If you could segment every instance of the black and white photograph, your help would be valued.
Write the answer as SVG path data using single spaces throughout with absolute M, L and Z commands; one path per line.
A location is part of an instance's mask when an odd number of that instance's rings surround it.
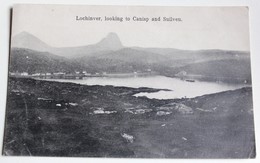
M 222 158 L 256 158 L 253 99 L 252 92 L 251 62 L 249 28 L 249 10 L 247 6 L 221 7 L 204 7 L 111 6 L 64 5 L 39 5 L 21 4 L 13 6 L 12 15 L 7 95 L 2 156 L 26 156 L 128 158 L 204 158 L 209 159 Z

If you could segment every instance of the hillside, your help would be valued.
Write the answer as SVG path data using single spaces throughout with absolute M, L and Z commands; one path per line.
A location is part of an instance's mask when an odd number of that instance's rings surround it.
M 88 56 L 75 59 L 83 65 L 85 65 L 88 70 L 95 71 L 93 70 L 99 71 L 103 71 L 113 73 L 126 73 L 141 72 L 146 71 L 150 69 L 154 71 L 158 71 L 156 67 L 164 67 L 165 63 L 169 62 L 168 58 L 167 56 L 163 56 L 155 53 L 151 53 L 139 50 L 137 50 L 129 48 L 125 48 L 117 51 L 114 51 L 103 54 L 99 54 L 92 57 L 88 57 Z
M 159 54 L 159 55 L 168 57 L 171 60 L 175 60 L 180 61 L 185 60 L 188 62 L 192 61 L 193 62 L 199 62 L 211 60 L 221 60 L 225 59 L 242 58 L 247 58 L 250 56 L 249 52 L 242 51 L 222 50 L 215 49 L 203 50 L 185 50 L 169 48 L 149 48 L 133 47 L 133 49 L 140 50 L 146 52 Z
M 28 49 L 18 48 L 13 48 L 11 49 L 10 58 L 10 62 L 9 71 L 12 72 L 28 72 L 29 74 L 38 73 L 43 73 L 50 72 L 48 73 L 57 72 L 72 72 L 76 71 L 83 70 L 83 68 L 80 64 L 76 62 L 63 57 L 57 56 L 47 52 L 40 52 Z
M 120 157 L 143 158 L 255 158 L 255 144 L 252 96 L 252 89 L 248 87 L 236 90 L 201 96 L 200 97 L 175 100 L 158 100 L 132 96 L 139 92 L 150 92 L 159 91 L 149 88 L 135 88 L 104 86 L 91 86 L 68 83 L 53 82 L 21 78 L 10 78 L 9 82 L 7 103 L 5 132 L 3 146 L 3 155 L 16 156 L 24 155 L 41 156 L 92 157 Z M 161 114 L 166 112 L 170 114 Z
M 208 61 L 204 62 L 194 63 L 181 67 L 172 70 L 172 73 L 176 74 L 177 73 L 183 71 L 187 72 L 188 75 L 201 75 L 202 79 L 209 80 L 230 81 L 228 82 L 236 81 L 243 82 L 246 80 L 247 82 L 251 82 L 251 72 L 250 59 L 248 58 L 241 59 L 233 58 L 235 59 L 218 60 Z

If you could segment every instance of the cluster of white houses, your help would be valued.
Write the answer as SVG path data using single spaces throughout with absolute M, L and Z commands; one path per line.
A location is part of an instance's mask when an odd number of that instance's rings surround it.
M 42 78 L 56 78 L 60 79 L 65 78 L 81 78 L 85 76 L 92 75 L 92 74 L 85 72 L 87 71 L 83 71 L 81 72 L 77 71 L 74 73 L 57 72 L 51 73 L 36 73 L 30 74 L 27 72 L 10 72 L 9 74 L 10 76 L 21 77 L 25 77 Z M 99 73 L 94 74 L 97 75 L 99 75 Z
M 10 76 L 19 77 L 23 77 L 27 78 L 28 77 L 35 78 L 54 79 L 81 79 L 84 77 L 123 77 L 138 76 L 142 76 L 154 74 L 149 68 L 146 72 L 141 72 L 123 73 L 113 73 L 101 72 L 89 73 L 86 71 L 76 71 L 73 73 L 58 72 L 50 73 L 36 73 L 30 74 L 27 72 L 10 72 L 9 74 Z

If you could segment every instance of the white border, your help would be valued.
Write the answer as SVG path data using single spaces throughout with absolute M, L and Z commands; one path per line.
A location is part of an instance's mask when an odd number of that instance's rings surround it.
M 7 75 L 9 51 L 10 16 L 10 9 L 14 4 L 21 3 L 46 4 L 75 4 L 98 5 L 131 5 L 154 6 L 249 6 L 250 18 L 250 36 L 251 56 L 253 84 L 253 94 L 254 106 L 255 124 L 256 138 L 257 154 L 256 159 L 245 160 L 205 159 L 192 159 L 188 160 L 170 159 L 119 159 L 85 158 L 71 158 L 39 157 L 8 157 L 0 155 L 0 162 L 11 163 L 18 163 L 22 162 L 31 163 L 55 162 L 60 161 L 65 163 L 78 162 L 110 162 L 117 163 L 133 162 L 137 163 L 142 162 L 152 163 L 171 162 L 173 161 L 178 162 L 221 162 L 260 162 L 260 156 L 257 156 L 260 152 L 259 138 L 260 132 L 260 100 L 258 100 L 260 96 L 260 72 L 259 74 L 260 66 L 260 21 L 259 17 L 260 15 L 260 0 L 160 0 L 110 0 L 41 0 L 1 0 L 0 3 L 0 63 L 1 66 L 0 71 L 1 80 L 0 78 L 0 152 L 2 152 L 2 146 L 4 126 L 5 116 L 5 108 L 7 85 Z

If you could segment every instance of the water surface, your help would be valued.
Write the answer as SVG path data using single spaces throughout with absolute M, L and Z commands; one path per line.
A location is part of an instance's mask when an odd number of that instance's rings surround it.
M 87 77 L 81 80 L 77 79 L 47 79 L 47 80 L 63 82 L 69 82 L 76 83 L 84 85 L 100 85 L 104 86 L 106 85 L 121 86 L 137 88 L 141 87 L 145 87 L 161 89 L 168 89 L 172 91 L 162 91 L 150 93 L 146 93 L 144 92 L 136 94 L 135 96 L 145 96 L 149 98 L 164 99 L 184 98 L 185 97 L 190 98 L 207 94 L 210 94 L 229 90 L 233 90 L 247 86 L 240 84 L 229 84 L 213 82 L 198 81 L 192 82 L 181 80 L 177 78 L 173 78 L 162 76 L 148 76 L 144 77 L 129 77 L 123 78 L 101 77 Z

